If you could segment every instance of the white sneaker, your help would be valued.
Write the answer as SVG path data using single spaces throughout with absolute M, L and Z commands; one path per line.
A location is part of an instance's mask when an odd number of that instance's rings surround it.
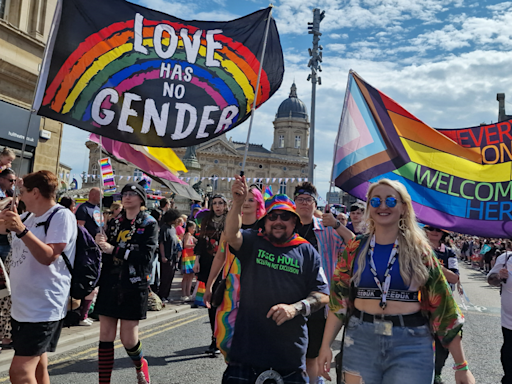
M 85 321 L 91 324 L 91 326 L 94 322 L 92 319 L 88 318 L 83 321 Z
M 81 320 L 79 323 L 80 326 L 91 326 L 92 324 L 93 323 L 86 321 L 88 320 Z
M 183 301 L 188 301 L 191 299 L 187 296 L 182 296 L 181 299 Z

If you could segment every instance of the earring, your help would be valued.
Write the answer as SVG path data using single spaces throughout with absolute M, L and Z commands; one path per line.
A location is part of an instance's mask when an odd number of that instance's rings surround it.
M 400 218 L 399 223 L 398 221 L 398 226 L 401 231 L 404 232 L 406 231 L 407 227 L 406 222 L 404 218 Z

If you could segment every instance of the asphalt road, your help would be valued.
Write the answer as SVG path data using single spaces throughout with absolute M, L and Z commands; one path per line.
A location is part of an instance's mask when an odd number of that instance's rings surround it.
M 177 315 L 170 320 L 152 327 L 143 329 L 141 335 L 145 355 L 149 363 L 151 376 L 153 384 L 220 383 L 225 364 L 222 357 L 211 358 L 203 353 L 210 341 L 211 334 L 206 309 L 191 309 Z M 502 370 L 499 358 L 499 351 L 502 341 L 500 321 L 500 299 L 498 290 L 487 285 L 484 274 L 462 263 L 461 270 L 461 280 L 470 301 L 462 301 L 456 293 L 456 300 L 460 303 L 467 320 L 464 329 L 463 344 L 471 369 L 478 384 L 495 384 L 501 382 Z M 97 383 L 97 340 L 91 340 L 91 344 L 87 345 L 68 353 L 51 357 L 49 370 L 52 384 L 89 383 Z M 112 382 L 127 384 L 136 383 L 135 371 L 121 344 L 116 341 L 115 362 Z M 454 375 L 451 367 L 453 360 L 449 357 L 442 376 L 446 384 L 455 384 Z M 8 376 L 0 376 L 0 384 L 9 382 Z M 334 350 L 339 350 L 339 340 L 334 345 Z

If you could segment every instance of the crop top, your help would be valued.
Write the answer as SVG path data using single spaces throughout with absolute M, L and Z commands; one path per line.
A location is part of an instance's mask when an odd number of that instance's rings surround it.
M 398 257 L 393 265 L 390 273 L 391 277 L 391 281 L 387 298 L 388 301 L 414 302 L 418 302 L 418 287 L 410 287 L 405 284 L 400 273 L 400 258 Z M 382 294 L 375 281 L 374 276 L 370 269 L 369 254 L 367 258 L 364 271 L 362 273 L 356 292 L 356 298 L 363 299 L 375 299 L 380 300 Z M 374 255 L 374 261 L 378 278 L 383 286 L 384 284 L 384 275 L 394 243 L 386 245 L 375 244 Z M 354 274 L 358 269 L 358 263 L 356 259 L 354 262 Z

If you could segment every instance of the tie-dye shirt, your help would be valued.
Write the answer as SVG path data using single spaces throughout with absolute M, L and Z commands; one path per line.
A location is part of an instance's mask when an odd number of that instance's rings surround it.
M 443 345 L 447 346 L 461 331 L 464 321 L 464 317 L 453 297 L 449 286 L 436 257 L 433 253 L 429 258 L 425 257 L 424 262 L 429 271 L 429 277 L 424 286 L 420 287 L 420 299 L 421 311 L 429 320 L 431 331 L 438 336 Z M 359 235 L 348 243 L 338 262 L 331 281 L 330 309 L 342 322 L 345 318 L 348 308 L 354 309 L 354 304 L 349 297 L 350 280 L 353 272 L 354 261 L 368 240 L 368 235 Z

